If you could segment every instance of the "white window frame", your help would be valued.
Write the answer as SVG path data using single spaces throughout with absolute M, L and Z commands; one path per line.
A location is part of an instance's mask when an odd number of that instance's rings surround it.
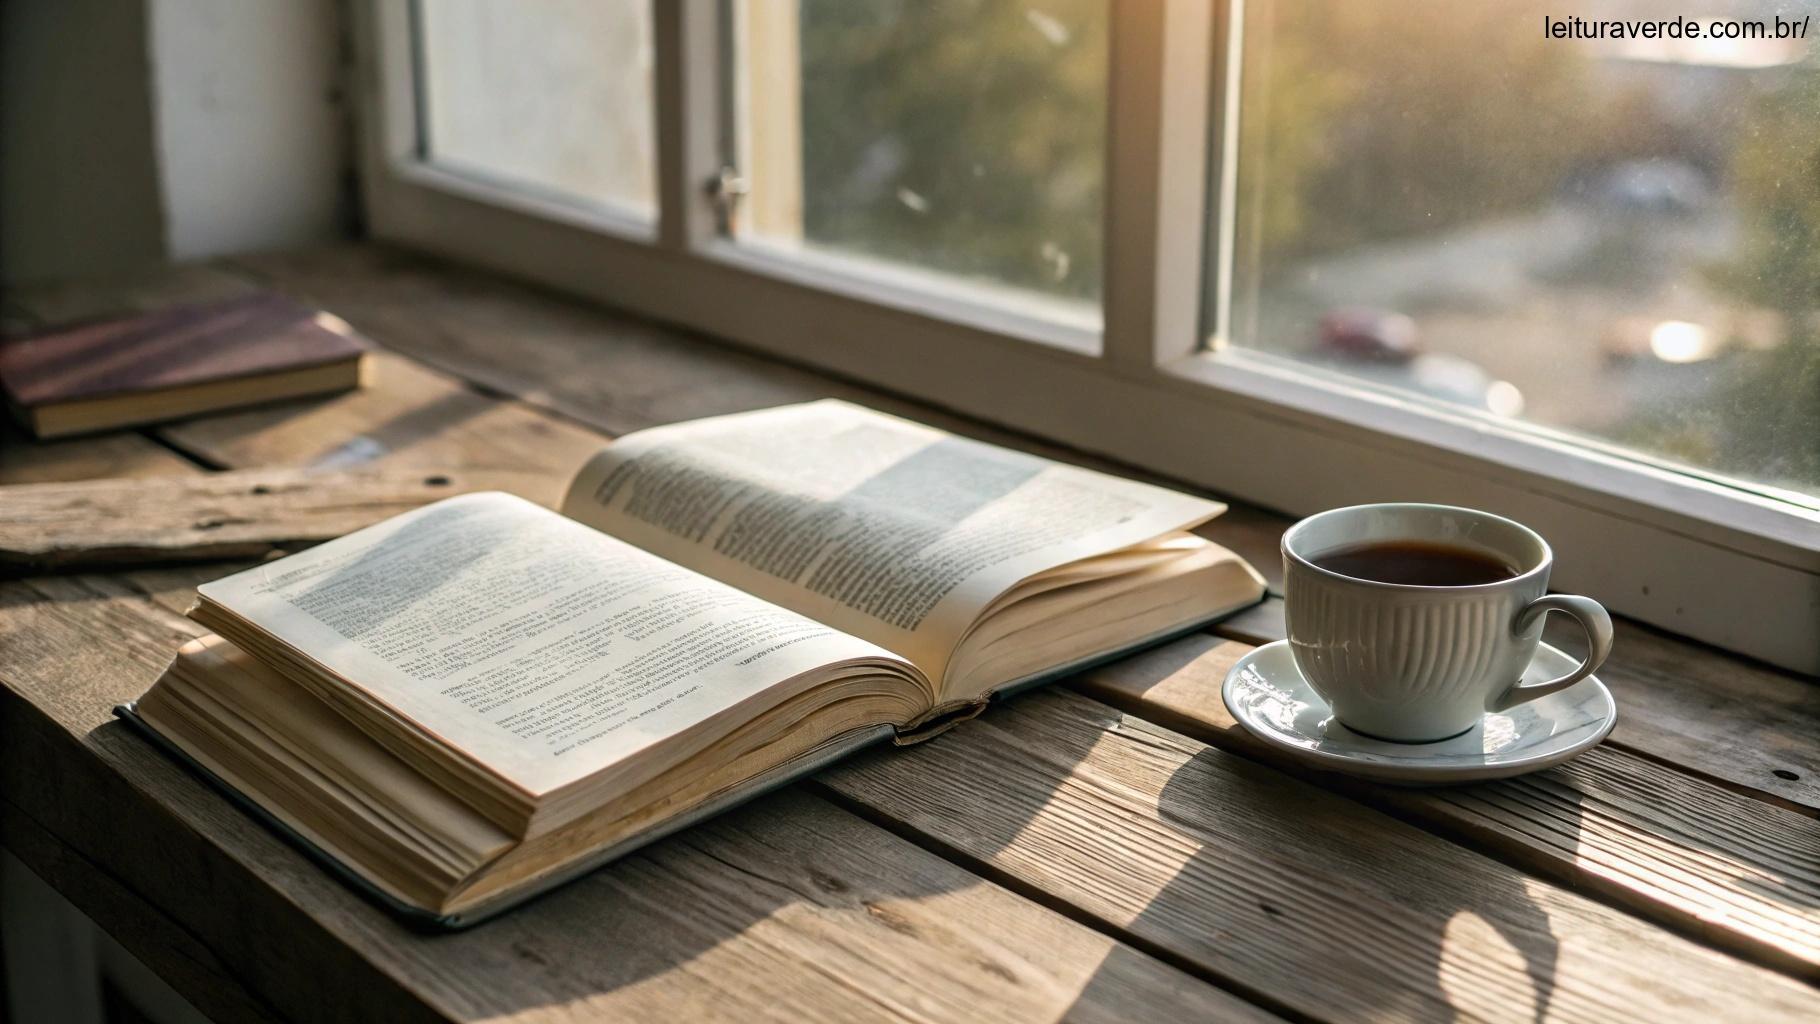
M 410 0 L 365 0 L 354 8 L 361 84 L 361 180 L 373 236 L 529 279 L 1118 460 L 1292 515 L 1371 500 L 1427 500 L 1486 507 L 1531 523 L 1557 550 L 1556 588 L 1592 594 L 1618 613 L 1808 674 L 1820 674 L 1820 512 L 1527 427 L 1364 389 L 1243 350 L 1220 349 L 1230 295 L 1215 295 L 1209 323 L 1202 323 L 1202 283 L 1210 260 L 1230 279 L 1232 216 L 1222 214 L 1208 239 L 1208 201 L 1232 209 L 1231 148 L 1236 137 L 1237 60 L 1225 60 L 1243 5 L 1189 0 L 1118 0 L 1113 5 L 1109 82 L 1103 330 L 1008 305 L 917 273 L 725 239 L 706 185 L 725 165 L 720 0 L 654 0 L 659 211 L 656 223 L 564 204 L 438 170 L 421 160 Z M 1218 351 L 1202 348 L 1208 328 Z

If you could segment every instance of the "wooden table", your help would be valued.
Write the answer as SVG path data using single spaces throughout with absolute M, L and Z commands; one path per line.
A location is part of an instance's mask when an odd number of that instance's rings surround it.
M 1402 790 L 1302 772 L 1275 761 L 1227 718 L 1216 689 L 1233 658 L 1280 633 L 1280 608 L 1268 605 L 1214 630 L 1014 701 L 924 747 L 867 756 L 661 843 L 473 932 L 430 938 L 402 929 L 110 720 L 109 707 L 144 690 L 194 625 L 181 616 L 194 586 L 242 562 L 51 575 L 0 582 L 0 823 L 5 845 L 206 1013 L 223 1020 L 497 1020 L 1204 1019 L 1820 1020 L 1820 686 L 1626 622 L 1603 677 L 1618 695 L 1622 718 L 1609 741 L 1572 764 L 1519 779 L 1455 789 Z M 838 381 L 394 250 L 355 246 L 182 269 L 139 281 L 14 293 L 5 306 L 9 329 L 269 285 L 327 306 L 386 346 L 377 387 L 357 394 L 58 444 L 0 448 L 0 482 L 192 475 L 253 467 L 375 467 L 440 473 L 528 472 L 527 496 L 547 502 L 602 437 L 661 422 L 835 394 L 1005 443 L 1089 461 Z M 1280 517 L 1240 507 L 1207 531 L 1273 574 Z

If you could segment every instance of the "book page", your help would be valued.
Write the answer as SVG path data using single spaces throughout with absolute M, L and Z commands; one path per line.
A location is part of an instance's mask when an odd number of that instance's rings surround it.
M 572 484 L 561 508 L 565 515 L 905 656 L 938 683 L 961 636 L 996 595 L 1039 571 L 1122 548 L 1200 524 L 1225 509 L 1218 503 L 980 443 L 838 401 L 829 400 L 644 430 L 621 438 L 591 460 Z
M 200 593 L 241 616 L 528 793 L 541 794 L 575 781 L 804 672 L 851 658 L 900 660 L 873 645 L 707 578 L 511 495 L 491 493 L 452 497 L 317 547 L 203 586 Z

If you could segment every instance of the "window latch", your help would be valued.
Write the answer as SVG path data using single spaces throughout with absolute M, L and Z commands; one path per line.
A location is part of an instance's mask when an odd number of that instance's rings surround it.
M 750 193 L 750 183 L 733 165 L 725 165 L 705 183 L 705 191 L 715 209 L 717 217 L 717 228 L 720 234 L 729 236 L 735 233 L 739 202 Z

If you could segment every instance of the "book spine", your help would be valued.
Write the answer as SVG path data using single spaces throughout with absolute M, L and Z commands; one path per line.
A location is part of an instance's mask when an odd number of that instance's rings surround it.
M 950 705 L 934 710 L 909 724 L 893 730 L 893 744 L 897 746 L 908 746 L 927 741 L 963 722 L 978 716 L 990 703 L 993 697 L 989 693 L 986 697 L 958 706 Z

